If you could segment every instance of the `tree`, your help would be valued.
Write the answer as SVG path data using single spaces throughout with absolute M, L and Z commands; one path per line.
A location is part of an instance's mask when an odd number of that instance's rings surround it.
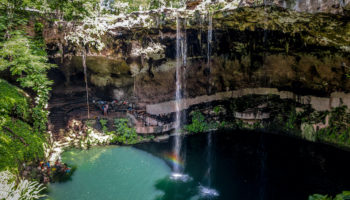
M 0 71 L 9 70 L 13 76 L 17 77 L 17 79 L 22 87 L 32 89 L 36 93 L 35 102 L 35 106 L 33 109 L 32 117 L 34 121 L 34 129 L 42 131 L 46 130 L 47 116 L 48 112 L 45 110 L 49 97 L 50 85 L 53 83 L 47 77 L 46 72 L 54 66 L 48 63 L 46 53 L 41 50 L 30 40 L 25 36 L 19 32 L 11 34 L 11 38 L 0 44 Z

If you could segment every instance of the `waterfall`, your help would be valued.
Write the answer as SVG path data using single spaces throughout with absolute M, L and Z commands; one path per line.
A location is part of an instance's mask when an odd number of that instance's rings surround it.
M 199 186 L 200 197 L 204 198 L 208 199 L 207 198 L 211 199 L 216 197 L 219 196 L 219 192 L 214 189 L 210 188 L 212 184 L 211 178 L 212 174 L 212 132 L 210 131 L 207 136 L 207 164 L 208 166 L 207 171 L 205 177 L 207 177 L 206 180 L 206 186 Z M 207 67 L 209 74 L 209 78 L 208 80 L 209 84 L 209 88 L 208 86 L 209 94 L 211 91 L 211 83 L 210 77 L 211 65 L 211 51 L 212 35 L 213 31 L 212 24 L 212 15 L 209 11 L 208 16 L 208 24 L 207 45 Z
M 208 94 L 211 94 L 211 60 L 210 62 L 211 51 L 212 33 L 212 15 L 209 11 L 208 16 L 208 26 L 207 43 L 207 61 L 208 79 Z
M 285 8 L 287 8 L 287 2 L 284 0 L 283 3 L 282 7 Z
M 309 12 L 313 13 L 312 7 L 310 6 L 312 6 L 310 0 L 306 0 L 305 3 L 306 4 L 305 8 L 306 6 L 305 11 L 309 11 Z
M 89 120 L 90 117 L 89 101 L 88 81 L 87 83 L 87 74 L 86 59 L 86 50 L 83 51 L 82 59 L 84 71 L 84 78 L 85 84 L 86 96 L 87 110 L 87 114 Z
M 172 157 L 173 163 L 173 174 L 169 177 L 173 180 L 185 182 L 192 180 L 192 178 L 185 174 L 183 174 L 184 163 L 181 154 L 182 137 L 181 134 L 181 124 L 182 114 L 181 112 L 182 108 L 181 101 L 182 97 L 183 83 L 182 79 L 183 75 L 182 71 L 186 67 L 187 63 L 187 50 L 186 31 L 181 32 L 181 20 L 177 14 L 176 21 L 177 26 L 176 37 L 176 82 L 175 105 L 176 110 L 175 125 L 175 138 L 173 148 L 173 153 Z M 183 22 L 186 23 L 186 21 Z
M 210 68 L 210 63 L 211 65 L 210 61 L 211 51 L 212 33 L 213 31 L 212 22 L 212 15 L 210 12 L 208 15 L 209 20 L 208 18 L 208 32 L 207 47 L 207 63 Z
M 186 36 L 183 36 L 182 32 L 181 31 L 181 21 L 177 15 L 176 20 L 177 27 L 176 36 L 176 83 L 175 104 L 176 108 L 175 129 L 175 141 L 173 149 L 173 152 L 175 157 L 178 161 L 182 160 L 180 155 L 181 151 L 181 146 L 182 140 L 180 132 L 181 130 L 181 112 L 182 86 L 182 67 L 186 65 L 186 57 L 187 51 Z M 173 171 L 176 173 L 181 173 L 181 171 L 180 167 L 178 163 L 174 163 L 173 167 Z
M 207 175 L 208 179 L 207 180 L 207 186 L 210 187 L 211 187 L 211 177 L 212 173 L 211 175 L 212 167 L 212 132 L 210 131 L 207 136 L 207 165 L 208 163 Z
M 209 11 L 208 16 L 208 27 L 207 50 L 207 65 L 209 73 L 209 77 L 210 77 L 211 65 L 211 51 L 212 33 L 212 15 Z M 208 180 L 208 187 L 212 186 L 211 185 L 211 167 L 212 169 L 211 162 L 211 156 L 212 138 L 212 132 L 210 131 L 207 136 L 207 156 L 208 168 L 207 172 Z M 209 92 L 211 92 L 211 91 L 210 78 L 209 79 Z
M 296 1 L 295 5 L 293 9 L 298 12 L 302 11 L 300 9 L 300 2 L 299 1 L 301 0 L 296 0 Z

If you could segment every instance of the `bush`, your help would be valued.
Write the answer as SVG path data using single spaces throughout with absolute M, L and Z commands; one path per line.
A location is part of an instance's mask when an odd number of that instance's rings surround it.
M 108 130 L 107 124 L 108 120 L 102 119 L 100 119 L 100 125 L 101 123 L 103 133 L 107 134 Z
M 218 115 L 222 110 L 223 109 L 219 106 L 215 106 L 213 110 L 214 110 L 215 114 Z
M 115 134 L 114 132 L 114 137 L 112 141 L 113 142 L 115 142 L 123 144 L 134 144 L 138 142 L 139 142 L 138 136 L 135 129 L 128 126 L 128 119 L 122 118 L 120 119 L 115 119 L 114 122 L 116 130 Z
M 347 111 L 345 106 L 341 107 L 335 108 L 331 111 L 330 116 L 329 123 L 329 127 L 319 130 L 316 135 L 318 140 L 323 141 L 329 142 L 346 146 L 350 146 L 350 115 Z
M 316 194 L 309 196 L 308 200 L 349 200 L 350 198 L 350 191 L 344 191 L 340 194 L 336 195 L 337 196 L 333 198 L 326 195 Z
M 30 117 L 30 110 L 28 102 L 28 99 L 24 96 L 24 92 L 18 88 L 13 86 L 4 80 L 0 79 L 0 89 L 1 93 L 0 98 L 0 114 L 3 115 L 8 115 L 22 119 L 26 121 L 28 121 Z
M 199 133 L 206 132 L 208 131 L 210 127 L 208 123 L 205 120 L 205 119 L 204 115 L 200 112 L 198 111 L 194 111 L 196 112 L 191 113 L 192 119 L 192 123 L 188 125 L 186 125 L 184 129 L 189 132 L 192 133 Z
M 45 142 L 45 138 L 42 135 L 34 133 L 33 128 L 28 124 L 20 120 L 16 119 L 12 119 L 6 115 L 6 117 L 0 116 L 0 154 L 0 171 L 7 169 L 12 171 L 17 169 L 21 163 L 28 162 L 44 158 L 44 154 L 43 143 Z
M 0 171 L 5 170 L 16 171 L 22 163 L 28 162 L 44 158 L 44 153 L 43 144 L 47 141 L 43 134 L 36 131 L 31 124 L 41 123 L 42 122 L 31 118 L 35 113 L 35 108 L 31 109 L 29 105 L 29 101 L 22 90 L 0 79 L 0 93 L 1 91 L 0 100 Z

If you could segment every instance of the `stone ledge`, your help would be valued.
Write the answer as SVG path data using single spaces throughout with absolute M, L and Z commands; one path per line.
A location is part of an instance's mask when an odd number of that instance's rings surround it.
M 217 93 L 209 96 L 205 95 L 192 98 L 181 99 L 179 103 L 181 105 L 179 110 L 184 110 L 189 108 L 191 106 L 199 104 L 204 103 L 215 101 L 241 97 L 247 95 L 278 95 L 282 99 L 291 99 L 302 104 L 309 104 L 317 111 L 328 111 L 333 108 L 338 107 L 344 105 L 350 107 L 350 93 L 336 92 L 332 93 L 329 97 L 303 96 L 287 91 L 280 91 L 276 88 L 247 88 L 243 89 L 230 91 Z M 170 114 L 176 112 L 176 101 L 172 101 L 162 102 L 162 103 L 146 105 L 146 112 L 152 115 Z

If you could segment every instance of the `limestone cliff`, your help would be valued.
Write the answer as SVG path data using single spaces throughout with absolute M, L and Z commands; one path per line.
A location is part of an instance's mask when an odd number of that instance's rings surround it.
M 184 87 L 182 91 L 184 99 L 247 88 L 276 88 L 280 90 L 292 92 L 297 95 L 313 95 L 321 97 L 330 97 L 333 92 L 350 92 L 350 82 L 346 75 L 349 71 L 350 63 L 350 21 L 345 6 L 338 12 L 322 10 L 313 12 L 309 9 L 302 12 L 284 8 L 277 4 L 273 6 L 248 6 L 231 9 L 213 11 L 207 13 L 196 10 L 169 10 L 132 13 L 125 18 L 118 18 L 108 22 L 110 26 L 101 39 L 105 46 L 100 52 L 93 47 L 87 48 L 88 80 L 93 97 L 108 100 L 114 99 L 131 101 L 141 109 L 145 109 L 147 104 L 153 104 L 173 100 L 175 95 L 176 37 L 176 27 L 179 22 L 180 33 L 185 39 L 181 42 L 185 47 L 187 62 L 182 68 Z M 66 35 L 75 30 L 79 23 L 56 22 L 57 23 L 47 23 L 44 32 L 44 37 L 52 60 L 61 66 L 50 74 L 56 81 L 51 106 L 54 113 L 60 112 L 66 114 L 76 115 L 83 110 L 84 101 L 83 77 L 83 70 L 81 58 L 82 47 L 73 45 L 66 40 Z M 213 39 L 210 43 L 210 66 L 207 65 L 208 41 L 208 27 L 210 17 L 212 21 Z M 73 110 L 77 108 L 81 111 Z

